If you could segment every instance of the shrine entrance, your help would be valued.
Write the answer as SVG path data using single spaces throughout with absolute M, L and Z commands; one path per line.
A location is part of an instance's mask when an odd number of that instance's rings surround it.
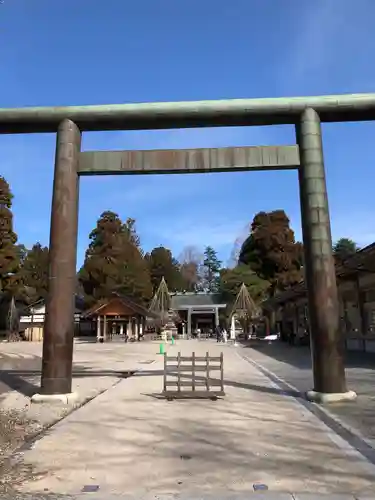
M 294 169 L 298 170 L 306 277 L 313 362 L 314 390 L 309 393 L 310 398 L 319 401 L 353 399 L 356 394 L 347 390 L 343 357 L 343 340 L 339 325 L 339 305 L 332 249 L 332 243 L 323 154 L 321 122 L 375 120 L 375 94 L 265 99 L 249 99 L 171 103 L 158 103 L 40 108 L 0 109 L 0 133 L 46 133 L 57 132 L 50 238 L 49 293 L 47 300 L 44 331 L 41 393 L 46 400 L 53 395 L 70 393 L 72 385 L 72 370 L 78 215 L 78 197 L 79 177 L 84 175 L 145 174 L 170 174 Z M 296 130 L 296 144 L 288 146 L 223 148 L 162 151 L 117 151 L 81 152 L 81 136 L 83 131 L 129 130 L 230 126 L 274 125 L 272 124 L 293 124 Z

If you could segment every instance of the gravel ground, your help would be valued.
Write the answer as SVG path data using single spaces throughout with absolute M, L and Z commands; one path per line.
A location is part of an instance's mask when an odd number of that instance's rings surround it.
M 0 409 L 0 497 L 6 493 L 16 494 L 17 486 L 27 479 L 37 479 L 30 468 L 24 466 L 22 449 L 32 445 L 33 441 L 55 424 L 71 413 L 122 380 L 116 377 L 108 376 L 106 377 L 95 377 L 93 387 L 93 379 L 89 377 L 81 378 L 77 381 L 73 381 L 74 389 L 79 393 L 79 399 L 72 405 L 50 404 L 30 404 L 29 399 L 15 391 L 8 392 L 5 398 L 0 401 L 0 405 L 4 408 Z
M 40 369 L 40 358 L 37 356 L 19 357 L 11 356 L 1 353 L 0 360 L 1 364 L 0 379 L 0 495 L 2 498 L 6 494 L 14 497 L 15 492 L 14 487 L 26 478 L 30 478 L 32 474 L 31 470 L 27 470 L 22 465 L 21 456 L 13 456 L 14 452 L 20 448 L 30 439 L 37 435 L 43 428 L 43 424 L 39 423 L 38 420 L 29 415 L 28 401 L 25 396 L 16 391 L 11 389 L 4 379 L 9 370 L 24 368 L 30 370 Z
M 148 359 L 153 359 L 156 350 L 155 346 L 144 347 L 135 345 L 125 345 L 103 346 L 96 344 L 84 343 L 75 345 L 75 360 L 73 370 L 73 385 L 72 390 L 79 395 L 75 403 L 70 405 L 52 404 L 30 404 L 30 395 L 38 391 L 40 380 L 41 356 L 41 343 L 0 343 L 0 500 L 23 498 L 27 500 L 28 496 L 17 494 L 17 488 L 23 481 L 37 478 L 31 469 L 23 465 L 23 450 L 28 447 L 51 427 L 69 414 L 122 380 L 128 372 L 140 367 Z M 46 492 L 46 499 L 70 498 L 67 496 L 52 495 Z
M 15 487 L 26 479 L 32 478 L 32 471 L 27 469 L 22 463 L 21 456 L 12 456 L 15 450 L 19 449 L 29 438 L 31 439 L 35 434 L 41 430 L 38 423 L 27 419 L 26 412 L 12 410 L 8 411 L 0 410 L 0 497 L 6 494 L 15 496 Z

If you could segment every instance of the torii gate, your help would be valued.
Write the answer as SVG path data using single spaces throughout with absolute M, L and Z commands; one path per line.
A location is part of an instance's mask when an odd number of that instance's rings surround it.
M 149 103 L 89 106 L 0 109 L 0 133 L 57 133 L 50 240 L 49 292 L 46 304 L 46 315 L 44 331 L 41 394 L 33 399 L 67 398 L 71 392 L 73 344 L 74 300 L 76 277 L 76 256 L 78 221 L 78 188 L 80 175 L 120 174 L 229 172 L 243 170 L 298 169 L 311 337 L 314 381 L 314 390 L 309 392 L 309 398 L 318 401 L 346 400 L 355 398 L 355 393 L 347 390 L 343 357 L 343 341 L 339 326 L 339 311 L 338 294 L 332 254 L 332 243 L 322 144 L 321 122 L 335 122 L 375 120 L 375 94 L 356 94 L 313 97 L 250 99 L 165 103 Z M 296 130 L 296 145 L 286 146 L 206 149 L 167 151 L 81 152 L 81 133 L 86 131 L 162 129 L 204 127 L 268 125 L 293 124 Z

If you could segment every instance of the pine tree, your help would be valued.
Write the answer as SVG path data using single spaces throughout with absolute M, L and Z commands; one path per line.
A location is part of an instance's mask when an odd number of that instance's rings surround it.
M 41 298 L 46 298 L 48 291 L 48 283 L 49 275 L 48 277 L 49 265 L 49 251 L 48 247 L 44 247 L 38 242 L 27 252 L 23 260 L 23 264 L 21 270 L 21 274 L 22 284 L 34 291 L 33 296 L 29 298 L 33 302 Z
M 336 265 L 342 265 L 347 259 L 351 257 L 358 251 L 358 247 L 356 243 L 352 240 L 348 238 L 341 238 L 333 245 L 333 253 Z
M 219 292 L 223 301 L 232 305 L 243 283 L 244 284 L 255 303 L 259 304 L 266 296 L 266 294 L 270 286 L 270 283 L 260 278 L 255 272 L 251 270 L 249 266 L 241 264 L 232 269 L 223 269 L 220 271 Z
M 150 253 L 145 255 L 145 259 L 148 263 L 153 290 L 153 293 L 155 293 L 163 277 L 165 279 L 167 286 L 170 291 L 181 291 L 184 285 L 183 280 L 178 262 L 174 259 L 170 250 L 161 246 L 153 249 Z
M 9 293 L 13 295 L 17 293 L 18 284 L 17 275 L 19 268 L 19 250 L 17 246 L 17 236 L 13 230 L 13 215 L 11 210 L 13 197 L 8 184 L 4 177 L 0 177 L 0 283 L 1 291 Z
M 127 218 L 125 224 L 123 225 L 124 229 L 128 234 L 131 240 L 140 251 L 143 255 L 143 252 L 141 248 L 141 241 L 139 235 L 137 234 L 136 227 L 136 220 L 132 218 Z
M 268 213 L 264 212 L 258 213 L 254 218 L 251 227 L 251 233 L 242 246 L 239 258 L 239 264 L 243 264 L 247 265 L 261 278 L 271 283 L 270 294 L 273 295 L 276 291 L 285 289 L 299 282 L 302 278 L 303 253 L 301 244 L 295 241 L 294 231 L 290 228 L 290 223 L 289 219 L 283 210 L 276 210 Z
M 211 293 L 218 291 L 219 279 L 219 275 L 221 267 L 221 261 L 217 258 L 217 253 L 211 246 L 207 246 L 204 252 L 203 271 L 203 286 L 205 290 Z
M 83 288 L 87 303 L 91 304 L 102 298 L 108 298 L 115 292 L 128 296 L 138 302 L 145 303 L 152 297 L 152 289 L 148 267 L 138 246 L 139 241 L 135 228 L 135 221 L 132 222 L 130 230 L 127 223 L 123 224 L 118 215 L 110 211 L 105 211 L 98 220 L 96 227 L 90 234 L 90 243 L 86 253 L 84 265 L 79 273 L 79 280 Z

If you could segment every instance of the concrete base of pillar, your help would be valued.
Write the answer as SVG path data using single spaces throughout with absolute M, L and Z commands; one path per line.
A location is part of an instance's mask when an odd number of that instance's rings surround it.
M 322 393 L 311 390 L 306 393 L 306 398 L 310 401 L 320 404 L 334 403 L 338 402 L 353 401 L 357 398 L 357 394 L 353 391 L 349 391 L 342 393 Z
M 69 405 L 75 403 L 78 397 L 77 393 L 72 392 L 67 394 L 42 394 L 38 393 L 34 394 L 31 398 L 31 403 L 57 403 Z

